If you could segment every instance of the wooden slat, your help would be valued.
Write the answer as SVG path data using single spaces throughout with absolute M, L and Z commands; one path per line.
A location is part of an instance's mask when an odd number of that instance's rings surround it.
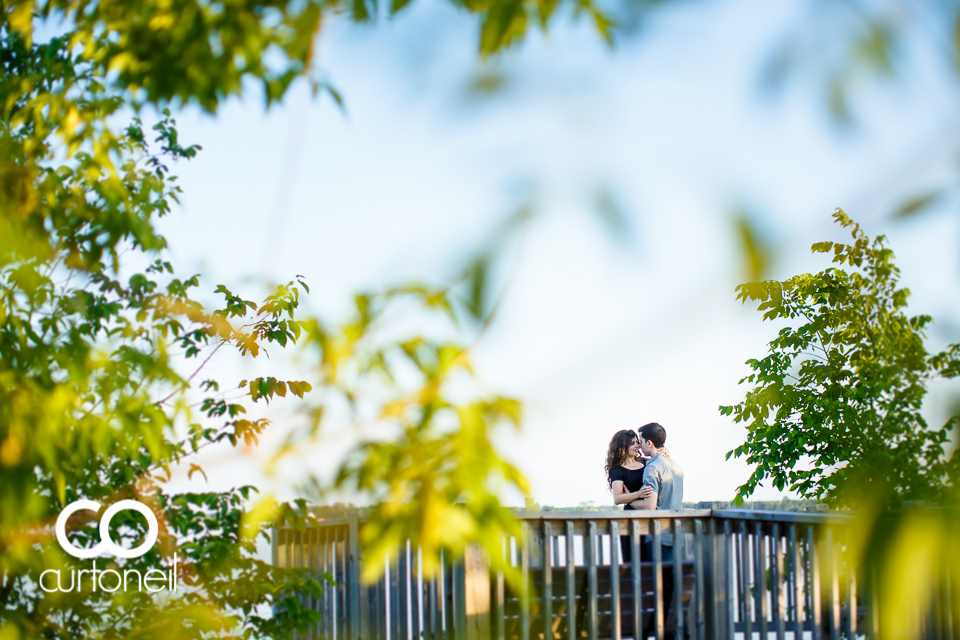
M 351 640 L 360 640 L 361 636 L 367 636 L 361 629 L 365 622 L 361 615 L 361 607 L 359 571 L 360 560 L 359 551 L 359 525 L 356 511 L 348 519 L 348 557 L 345 565 L 348 569 L 347 579 L 348 593 L 348 600 L 347 605 L 350 617 L 347 637 Z
M 337 583 L 338 587 L 337 592 L 337 640 L 348 640 L 350 631 L 350 624 L 349 611 L 347 607 L 347 531 L 344 527 L 337 527 Z
M 744 585 L 743 582 L 743 539 L 741 531 L 743 522 L 734 522 L 733 543 L 733 562 L 736 567 L 737 577 L 733 596 L 737 602 L 737 622 L 743 627 L 744 618 L 746 611 L 746 604 L 743 600 Z
M 867 624 L 866 635 L 869 640 L 878 640 L 879 634 L 879 595 L 878 572 L 876 568 L 869 568 L 867 572 L 867 609 L 866 622 Z M 948 638 L 952 639 L 952 635 L 948 634 Z
M 775 511 L 740 509 L 717 509 L 707 513 L 705 517 L 711 517 L 719 519 L 729 519 L 759 522 L 777 522 L 781 523 L 816 524 L 826 523 L 843 524 L 851 522 L 854 516 L 835 512 L 817 513 L 810 513 Z M 685 514 L 690 512 L 673 512 L 680 514 Z M 656 511 L 658 515 L 666 512 Z
M 271 550 L 272 564 L 275 566 L 282 567 L 280 555 L 281 537 L 287 535 L 287 529 L 279 528 L 275 528 L 272 530 L 271 541 Z
M 340 588 L 341 604 L 341 619 L 340 640 L 346 640 L 351 638 L 351 627 L 349 596 L 349 567 L 348 556 L 349 540 L 348 536 L 349 532 L 349 528 L 340 528 L 340 535 L 339 549 L 340 555 L 338 559 L 340 568 L 341 590 Z
M 340 640 L 347 640 L 350 636 L 350 611 L 348 599 L 349 599 L 349 578 L 348 547 L 349 541 L 347 528 L 340 528 L 339 554 L 338 560 L 340 569 L 341 590 L 340 588 L 341 614 Z
M 854 565 L 852 556 L 847 563 L 847 594 L 848 616 L 847 634 L 848 640 L 857 640 L 858 633 L 857 624 L 857 603 L 858 601 L 857 592 L 856 571 Z M 846 545 L 849 552 L 850 547 L 850 533 L 848 528 L 846 534 Z
M 307 528 L 305 533 L 307 540 L 307 566 L 310 570 L 313 577 L 316 577 L 318 572 L 317 545 L 315 538 L 318 533 L 314 528 Z M 308 595 L 308 605 L 311 610 L 318 611 L 318 605 L 315 595 Z M 308 631 L 307 639 L 314 640 L 317 638 L 317 625 L 313 625 Z
M 412 600 L 412 639 L 417 640 L 423 640 L 426 634 L 425 630 L 426 624 L 426 588 L 427 580 L 423 570 L 422 547 L 414 546 L 411 541 L 411 556 L 414 572 L 411 577 L 410 596 Z
M 620 601 L 620 540 L 618 524 L 616 520 L 610 520 L 610 563 L 609 570 L 610 574 L 611 598 L 611 636 L 612 640 L 621 640 L 621 624 Z
M 317 640 L 324 640 L 329 637 L 325 633 L 326 617 L 324 596 L 328 590 L 325 582 L 322 577 L 326 571 L 324 559 L 325 545 L 324 533 L 321 529 L 316 529 L 316 548 L 317 578 L 320 582 L 322 586 L 321 594 L 317 597 L 317 611 L 321 613 L 322 618 L 317 625 Z
M 588 640 L 597 640 L 597 557 L 597 541 L 596 520 L 588 520 L 588 533 L 585 542 L 584 554 L 587 565 L 588 599 L 586 616 L 587 616 Z
M 316 529 L 316 545 L 317 579 L 321 582 L 322 590 L 320 594 L 317 598 L 317 610 L 321 615 L 321 619 L 317 626 L 317 632 L 318 638 L 326 638 L 326 633 L 325 629 L 327 616 L 325 596 L 327 591 L 327 585 L 322 577 L 326 570 L 324 560 L 325 542 L 323 530 Z
M 931 590 L 931 600 L 930 615 L 931 631 L 930 636 L 935 640 L 945 640 L 943 634 L 944 624 L 942 594 L 939 583 L 943 576 L 938 574 L 936 582 Z
M 814 527 L 810 526 L 807 530 L 808 548 L 811 577 L 811 609 L 813 620 L 813 640 L 822 640 L 821 584 L 820 567 L 818 548 Z
M 431 578 L 423 573 L 422 577 L 421 594 L 423 606 L 422 629 L 423 640 L 434 640 L 434 633 L 432 623 L 432 608 L 433 604 L 431 596 Z
M 443 578 L 444 592 L 443 606 L 444 622 L 444 637 L 448 640 L 457 640 L 458 636 L 456 625 L 456 603 L 454 561 L 448 554 L 443 553 L 443 568 L 444 574 Z
M 695 522 L 695 544 L 694 554 L 695 576 L 695 635 L 693 636 L 695 640 L 705 640 L 705 612 L 704 601 L 705 597 L 704 588 L 704 575 L 703 548 L 704 540 L 702 520 L 698 519 Z
M 333 531 L 331 550 L 331 564 L 335 585 L 332 595 L 334 610 L 333 625 L 334 623 L 334 637 L 338 640 L 344 640 L 343 621 L 344 614 L 343 601 L 343 594 L 344 584 L 342 575 L 342 559 L 340 553 L 340 541 L 341 535 L 339 527 Z
M 559 540 L 560 535 L 559 534 L 560 527 L 556 528 L 557 533 L 551 538 L 552 542 L 552 556 L 556 565 L 559 566 L 560 551 Z M 549 521 L 544 520 L 545 525 Z
M 298 531 L 291 531 L 290 535 L 287 539 L 287 558 L 286 563 L 287 567 L 299 567 L 304 565 L 297 561 L 297 552 L 300 546 L 299 544 L 300 532 Z M 296 633 L 292 636 L 296 639 L 300 637 L 300 634 Z M 302 602 L 301 598 L 297 599 Z
M 735 586 L 735 555 L 733 551 L 732 528 L 732 522 L 728 520 L 724 522 L 724 548 L 725 570 L 724 575 L 726 582 L 726 596 L 729 603 L 726 618 L 726 638 L 734 639 L 735 619 L 735 600 L 734 596 Z
M 454 570 L 454 560 L 445 553 L 443 555 L 443 569 L 444 573 L 443 577 L 444 595 L 443 599 L 444 637 L 448 640 L 456 640 L 458 636 L 456 625 L 456 613 L 455 608 L 456 600 Z
M 787 524 L 783 528 L 782 535 L 783 553 L 783 576 L 785 605 L 784 622 L 787 631 L 792 631 L 796 610 L 795 593 L 796 595 L 795 573 L 793 570 L 793 549 L 790 545 L 789 531 L 791 526 L 796 526 Z
M 455 620 L 454 625 L 455 636 L 456 640 L 467 640 L 467 635 L 466 594 L 465 588 L 466 582 L 466 568 L 462 557 L 453 559 L 453 587 Z
M 334 638 L 332 592 L 335 587 L 325 581 L 322 597 L 323 630 L 325 638 L 331 640 Z M 329 548 L 331 531 L 327 528 L 323 529 L 322 566 L 324 573 L 332 576 L 331 569 Z
M 751 582 L 750 577 L 751 561 L 752 555 L 749 535 L 746 521 L 741 520 L 739 524 L 740 542 L 740 568 L 743 588 L 739 595 L 743 603 L 745 640 L 752 640 L 752 634 L 754 611 L 754 600 L 751 594 L 751 587 L 755 579 Z
M 505 640 L 505 622 L 504 618 L 505 614 L 505 579 L 503 570 L 497 570 L 495 601 L 496 599 L 496 631 L 498 640 Z M 503 546 L 509 543 L 505 537 L 501 542 L 501 548 L 502 562 L 506 564 L 506 554 Z
M 430 635 L 428 640 L 441 640 L 443 636 L 441 611 L 442 613 L 440 590 L 442 582 L 440 572 L 430 577 L 429 591 L 428 589 L 430 608 L 429 620 L 430 628 Z
M 295 554 L 298 532 L 294 531 L 291 531 L 287 538 L 287 543 L 285 547 L 285 566 L 288 567 L 298 566 L 294 564 L 295 560 Z M 298 633 L 293 636 L 296 638 Z
M 529 511 L 517 510 L 512 513 L 518 520 L 530 522 L 540 520 L 588 521 L 607 520 L 614 518 L 621 521 L 636 519 L 643 521 L 656 519 L 663 520 L 678 518 L 686 519 L 693 518 L 706 518 L 732 510 L 689 509 L 681 510 L 666 510 L 644 511 L 639 510 L 625 511 L 611 509 L 607 511 L 569 511 L 559 510 Z M 622 521 L 620 526 L 625 526 Z M 786 514 L 789 512 L 777 512 Z
M 327 532 L 318 528 L 317 535 L 318 549 L 317 547 L 319 580 L 323 589 L 318 599 L 318 610 L 322 615 L 318 628 L 318 637 L 322 640 L 331 638 L 327 630 L 329 615 L 327 596 L 329 591 L 329 585 L 323 577 L 327 572 Z
M 374 640 L 386 640 L 388 624 L 387 613 L 388 578 L 388 574 L 385 569 L 376 583 L 375 610 L 374 618 L 375 624 L 375 631 L 372 631 L 372 636 Z M 388 564 L 384 562 L 384 568 Z
M 653 568 L 654 576 L 655 612 L 655 634 L 656 640 L 664 640 L 664 600 L 662 554 L 661 541 L 660 522 L 656 520 L 653 522 L 652 547 Z
M 832 528 L 828 525 L 825 529 L 824 547 L 827 555 L 827 563 L 830 573 L 830 590 L 829 594 L 830 600 L 830 609 L 829 616 L 831 640 L 839 640 L 841 620 L 839 585 L 839 568 Z
M 955 622 L 954 615 L 957 605 L 953 595 L 953 578 L 956 567 L 948 566 L 944 570 L 942 587 L 945 606 L 944 634 L 949 640 L 953 640 L 957 637 L 955 634 Z
M 933 637 L 937 640 L 945 640 L 943 633 L 944 627 L 942 593 L 938 584 L 935 584 L 931 595 L 933 600 L 933 606 L 931 610 L 931 620 L 934 630 Z M 937 576 L 937 583 L 939 583 L 941 576 Z
M 521 538 L 518 542 L 520 549 L 521 591 L 520 630 L 520 640 L 529 640 L 530 636 L 530 592 L 531 588 L 529 576 L 530 563 L 529 552 L 529 525 L 524 521 L 521 526 Z
M 569 520 L 565 524 L 566 562 L 566 578 L 565 582 L 566 590 L 566 605 L 568 636 L 568 640 L 573 640 L 577 637 L 576 630 L 575 572 L 574 531 L 574 522 Z
M 784 591 L 783 587 L 784 577 L 783 557 L 780 536 L 780 523 L 773 523 L 771 527 L 770 543 L 772 552 L 772 562 L 771 571 L 774 590 L 772 595 L 773 599 L 772 605 L 773 611 L 774 628 L 777 640 L 785 640 L 785 620 Z
M 399 559 L 395 553 L 390 556 L 388 565 L 389 579 L 387 583 L 388 587 L 388 596 L 387 600 L 389 608 L 389 636 L 390 640 L 399 640 L 401 637 L 400 624 L 400 599 L 399 576 Z
M 788 529 L 789 547 L 792 559 L 792 568 L 794 596 L 794 620 L 793 628 L 795 640 L 801 640 L 803 632 L 804 608 L 804 598 L 802 566 L 802 557 L 800 545 L 797 534 L 797 524 L 790 524 Z
M 441 549 L 440 560 L 440 573 L 437 577 L 437 612 L 439 617 L 437 629 L 439 638 L 452 638 L 452 630 L 450 622 L 447 587 L 449 568 L 446 561 L 445 553 Z
M 757 520 L 754 524 L 754 550 L 755 554 L 754 565 L 754 587 L 756 599 L 756 612 L 759 631 L 761 640 L 768 640 L 767 600 L 766 563 L 766 540 L 761 522 Z
M 675 638 L 679 638 L 683 637 L 682 629 L 683 627 L 683 593 L 682 566 L 683 544 L 683 535 L 678 520 L 673 520 L 672 523 L 673 543 L 674 541 L 673 571 L 674 599 L 673 606 L 675 614 L 676 623 Z
M 544 640 L 553 640 L 553 613 L 552 609 L 553 599 L 553 592 L 552 588 L 554 556 L 552 553 L 553 547 L 551 539 L 552 535 L 551 522 L 544 519 L 543 524 L 543 585 L 542 589 L 543 601 L 542 611 Z
M 711 591 L 709 615 L 710 624 L 709 635 L 711 640 L 724 640 L 724 629 L 720 622 L 722 607 L 724 600 L 721 593 L 716 587 L 718 579 L 722 572 L 719 566 L 720 559 L 717 546 L 717 522 L 716 518 L 710 518 L 708 525 L 708 537 L 707 550 L 709 555 L 707 563 L 711 584 Z
M 640 557 L 641 559 L 639 522 L 635 520 L 630 522 L 631 567 L 632 568 L 633 612 L 633 638 L 636 640 L 642 637 L 642 601 Z
M 409 552 L 407 542 L 404 540 L 398 552 L 398 590 L 399 612 L 399 624 L 400 626 L 398 640 L 408 640 L 409 636 L 409 620 L 410 616 L 409 605 L 408 583 L 410 563 L 409 562 Z
M 422 566 L 421 548 L 411 546 L 411 564 L 412 568 L 410 589 L 411 605 L 411 637 L 415 640 L 419 640 L 422 636 L 422 613 L 423 609 Z M 486 584 L 489 586 L 489 579 Z
M 333 550 L 337 534 L 334 529 L 324 529 L 324 539 L 325 545 L 324 550 L 327 573 L 329 573 L 332 584 L 327 585 L 325 592 L 327 599 L 327 637 L 331 640 L 336 640 L 337 634 L 337 569 L 334 560 L 335 554 Z

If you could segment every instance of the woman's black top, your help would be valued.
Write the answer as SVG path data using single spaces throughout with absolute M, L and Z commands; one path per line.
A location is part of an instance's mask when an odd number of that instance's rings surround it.
M 643 483 L 643 466 L 639 469 L 633 470 L 620 466 L 611 470 L 610 477 L 611 482 L 618 480 L 622 481 L 627 492 L 632 493 L 640 490 Z M 633 510 L 629 503 L 624 505 L 624 510 Z

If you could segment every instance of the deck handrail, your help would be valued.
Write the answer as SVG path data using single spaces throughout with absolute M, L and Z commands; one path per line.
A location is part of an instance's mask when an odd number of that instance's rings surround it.
M 273 537 L 273 562 L 285 566 L 302 566 L 331 576 L 335 584 L 318 599 L 306 599 L 303 604 L 324 613 L 323 621 L 305 637 L 332 640 L 590 640 L 652 637 L 661 640 L 681 630 L 691 640 L 733 640 L 737 635 L 800 639 L 877 638 L 878 620 L 875 573 L 844 556 L 849 525 L 857 520 L 855 513 L 774 511 L 726 508 L 699 508 L 674 511 L 618 511 L 514 510 L 523 532 L 519 539 L 504 540 L 504 561 L 519 570 L 529 593 L 512 593 L 502 573 L 492 572 L 484 554 L 471 546 L 461 558 L 444 558 L 441 575 L 434 579 L 419 572 L 419 550 L 407 542 L 375 584 L 361 584 L 360 532 L 369 514 L 364 510 L 313 516 L 302 531 L 281 527 Z M 675 538 L 673 562 L 663 562 L 658 541 L 667 532 Z M 930 613 L 930 630 L 954 624 L 950 611 Z M 955 593 L 960 587 L 954 576 L 943 573 L 944 589 Z M 643 555 L 647 540 L 653 539 L 650 559 Z

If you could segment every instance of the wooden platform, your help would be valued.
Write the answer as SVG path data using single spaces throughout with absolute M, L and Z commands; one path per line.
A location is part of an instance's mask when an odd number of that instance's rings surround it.
M 549 609 L 550 627 L 549 633 L 545 627 L 544 573 L 542 569 L 529 569 L 530 583 L 533 588 L 527 620 L 529 640 L 565 640 L 590 637 L 589 600 L 589 576 L 587 567 L 576 567 L 574 573 L 574 634 L 570 634 L 566 590 L 567 570 L 563 567 L 556 567 L 552 569 L 552 596 Z M 596 591 L 596 638 L 612 638 L 613 610 L 612 587 L 609 566 L 601 566 L 597 568 Z M 640 564 L 640 604 L 642 637 L 653 637 L 655 633 L 655 583 L 652 563 L 644 562 Z M 519 597 L 505 587 L 502 630 L 496 630 L 497 610 L 493 611 L 492 628 L 499 640 L 525 640 L 522 630 L 523 618 Z M 631 565 L 622 565 L 619 569 L 619 604 L 621 637 L 634 637 L 634 583 Z M 694 593 L 694 563 L 682 563 L 682 601 L 685 614 L 689 607 Z M 670 597 L 671 605 L 665 623 L 665 637 L 673 637 L 676 629 L 676 613 Z M 665 565 L 663 573 L 664 592 L 667 598 L 672 591 L 673 577 L 672 565 Z

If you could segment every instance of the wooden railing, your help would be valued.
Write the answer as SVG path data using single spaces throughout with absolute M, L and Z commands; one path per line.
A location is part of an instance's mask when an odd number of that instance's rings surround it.
M 388 565 L 381 580 L 362 585 L 359 533 L 365 522 L 362 511 L 320 520 L 302 532 L 282 528 L 273 537 L 273 560 L 278 565 L 307 567 L 330 575 L 334 582 L 321 597 L 303 603 L 323 613 L 323 621 L 305 637 L 333 640 L 584 640 L 636 638 L 711 640 L 760 637 L 824 640 L 877 638 L 878 618 L 877 596 L 869 570 L 848 565 L 845 554 L 850 517 L 841 515 L 704 508 L 695 510 L 642 512 L 517 512 L 523 531 L 521 538 L 504 540 L 503 552 L 507 565 L 518 568 L 523 587 L 514 594 L 502 573 L 491 573 L 487 559 L 478 549 L 470 548 L 463 558 L 445 558 L 440 577 L 428 578 L 420 572 L 419 551 L 408 544 Z M 955 628 L 949 604 L 924 613 L 924 637 L 954 640 Z M 673 562 L 663 563 L 658 542 L 665 533 L 674 534 L 675 550 Z M 645 539 L 653 540 L 651 558 L 641 558 Z M 945 593 L 957 587 L 948 576 L 942 586 Z

